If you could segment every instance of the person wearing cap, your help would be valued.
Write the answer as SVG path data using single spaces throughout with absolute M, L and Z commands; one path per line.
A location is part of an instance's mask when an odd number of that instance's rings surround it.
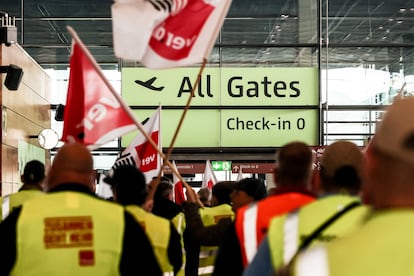
M 313 172 L 313 154 L 309 146 L 305 143 L 298 141 L 293 141 L 283 146 L 276 154 L 277 163 L 273 174 L 274 178 L 274 182 L 278 184 L 277 189 L 272 195 L 256 202 L 242 207 L 237 210 L 235 220 L 235 228 L 233 233 L 229 232 L 220 248 L 219 253 L 222 257 L 217 259 L 213 275 L 241 275 L 245 267 L 250 263 L 257 251 L 258 246 L 267 232 L 271 218 L 275 216 L 283 214 L 296 209 L 315 200 L 315 196 L 310 192 Z
M 297 275 L 310 275 L 312 271 L 319 271 L 319 275 L 413 275 L 414 265 L 412 261 L 412 253 L 414 249 L 413 231 L 414 227 L 414 97 L 408 97 L 401 99 L 397 99 L 389 106 L 365 152 L 366 159 L 365 180 L 363 186 L 363 193 L 372 207 L 372 211 L 366 218 L 360 228 L 343 238 L 309 249 L 298 255 L 291 267 L 291 273 Z
M 234 214 L 232 210 L 230 195 L 233 190 L 235 183 L 234 181 L 222 181 L 215 184 L 212 189 L 211 207 L 199 209 L 196 200 L 197 196 L 194 191 L 187 191 L 187 204 L 185 204 L 185 212 L 186 228 L 184 232 L 184 242 L 186 253 L 186 260 L 185 275 L 211 275 L 218 248 L 217 246 L 222 237 L 223 229 L 226 229 L 228 224 L 232 221 Z
M 276 217 L 271 220 L 267 237 L 263 241 L 254 259 L 244 272 L 244 276 L 257 275 L 267 275 L 277 271 L 289 263 L 298 251 L 303 250 L 309 246 L 323 242 L 328 242 L 348 234 L 358 228 L 368 213 L 370 209 L 361 203 L 360 197 L 364 165 L 364 158 L 362 152 L 355 144 L 348 141 L 337 141 L 327 147 L 322 156 L 320 167 L 320 184 L 319 199 L 288 214 Z
M 144 175 L 136 166 L 130 165 L 120 165 L 114 171 L 112 177 L 104 179 L 105 181 L 112 186 L 114 195 L 114 200 L 124 206 L 128 212 L 132 214 L 137 221 L 142 225 L 152 245 L 156 257 L 164 275 L 176 275 L 182 266 L 182 250 L 180 236 L 171 221 L 148 212 L 142 207 L 146 201 L 148 193 L 147 194 L 146 180 Z
M 235 212 L 240 208 L 254 202 L 265 198 L 267 195 L 266 187 L 261 179 L 251 178 L 244 178 L 237 182 L 235 188 L 231 194 L 232 208 Z
M 54 159 L 47 178 L 47 194 L 27 201 L 20 207 L 14 209 L 0 225 L 0 275 L 144 275 L 162 275 L 150 243 L 143 229 L 127 211 L 118 204 L 98 198 L 91 189 L 95 178 L 95 172 L 93 168 L 93 158 L 86 146 L 76 143 L 66 143 L 59 150 Z
M 43 163 L 37 160 L 32 160 L 27 162 L 24 168 L 23 173 L 20 178 L 23 184 L 17 193 L 7 195 L 0 198 L 0 212 L 2 215 L 2 219 L 4 220 L 13 208 L 14 208 L 33 198 L 44 194 L 42 188 L 43 181 L 45 177 L 45 168 Z

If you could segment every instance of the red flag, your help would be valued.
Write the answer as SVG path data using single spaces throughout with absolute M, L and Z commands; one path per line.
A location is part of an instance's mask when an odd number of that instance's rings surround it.
M 115 56 L 125 59 L 141 61 L 147 68 L 167 68 L 191 65 L 195 63 L 200 63 L 209 56 L 222 24 L 230 6 L 231 0 L 172 0 L 146 1 L 140 0 L 128 3 L 125 1 L 117 0 L 112 7 L 114 44 Z
M 173 174 L 174 192 L 174 199 L 176 203 L 180 205 L 186 201 L 186 199 L 183 188 L 183 184 L 179 178 L 174 174 Z M 173 163 L 173 165 L 176 169 L 176 165 L 174 160 Z
M 131 143 L 122 153 L 120 157 L 115 161 L 114 168 L 122 164 L 129 164 L 137 166 L 141 171 L 145 175 L 147 182 L 150 182 L 154 176 L 157 176 L 159 171 L 161 167 L 161 163 L 162 159 L 159 155 L 157 151 L 149 142 L 143 134 L 139 133 L 135 139 Z M 153 141 L 157 144 L 160 150 L 162 148 L 160 128 L 160 121 L 161 107 L 159 107 L 150 119 L 144 124 L 144 128 Z
M 135 121 L 125 109 L 121 103 L 119 98 L 114 95 L 113 89 L 96 66 L 92 56 L 90 54 L 80 41 L 75 40 L 72 48 L 72 52 L 70 60 L 70 72 L 68 89 L 64 117 L 64 123 L 62 136 L 61 140 L 67 142 L 77 142 L 89 146 L 89 148 L 96 148 L 108 142 L 137 128 Z
M 209 160 L 206 160 L 206 164 L 203 177 L 201 188 L 208 188 L 211 193 L 212 188 L 217 182 L 217 180 L 213 170 L 211 166 L 211 164 Z

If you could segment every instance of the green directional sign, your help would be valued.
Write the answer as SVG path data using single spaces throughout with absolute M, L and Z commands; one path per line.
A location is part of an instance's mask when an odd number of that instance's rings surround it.
M 211 161 L 212 167 L 214 171 L 230 171 L 232 169 L 231 166 L 231 161 Z

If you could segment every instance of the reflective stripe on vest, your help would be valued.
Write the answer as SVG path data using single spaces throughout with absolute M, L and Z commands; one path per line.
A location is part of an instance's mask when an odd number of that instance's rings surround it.
M 296 252 L 298 248 L 298 239 L 299 217 L 298 212 L 292 212 L 287 215 L 285 220 L 284 227 L 284 239 L 283 256 L 284 264 L 287 264 L 292 258 Z
M 8 215 L 10 211 L 10 197 L 9 195 L 5 195 L 7 196 L 2 197 L 2 220 L 4 220 Z
M 200 267 L 198 270 L 198 275 L 211 274 L 212 274 L 214 270 L 214 266 L 207 266 L 203 267 Z
M 253 204 L 247 208 L 244 214 L 243 227 L 243 233 L 244 243 L 245 255 L 247 259 L 247 262 L 250 263 L 253 259 L 257 251 L 257 235 L 256 231 L 257 227 L 257 218 L 258 208 L 257 204 Z
M 182 228 L 183 218 L 184 218 L 183 216 L 179 216 L 178 219 L 176 227 L 178 233 L 181 235 L 183 234 L 182 232 Z
M 300 255 L 295 264 L 295 269 L 296 273 L 295 275 L 299 276 L 303 275 L 310 276 L 329 276 L 329 268 L 327 260 L 327 253 L 324 247 L 315 247 L 315 248 Z
M 201 258 L 205 258 L 215 255 L 217 255 L 218 251 L 218 249 L 214 249 L 212 250 L 206 250 L 200 251 L 199 256 L 200 260 Z

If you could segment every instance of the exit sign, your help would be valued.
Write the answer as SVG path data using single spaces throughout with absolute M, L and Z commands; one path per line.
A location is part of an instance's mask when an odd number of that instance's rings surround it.
M 211 163 L 214 171 L 231 171 L 232 169 L 231 165 L 231 161 L 212 161 Z

